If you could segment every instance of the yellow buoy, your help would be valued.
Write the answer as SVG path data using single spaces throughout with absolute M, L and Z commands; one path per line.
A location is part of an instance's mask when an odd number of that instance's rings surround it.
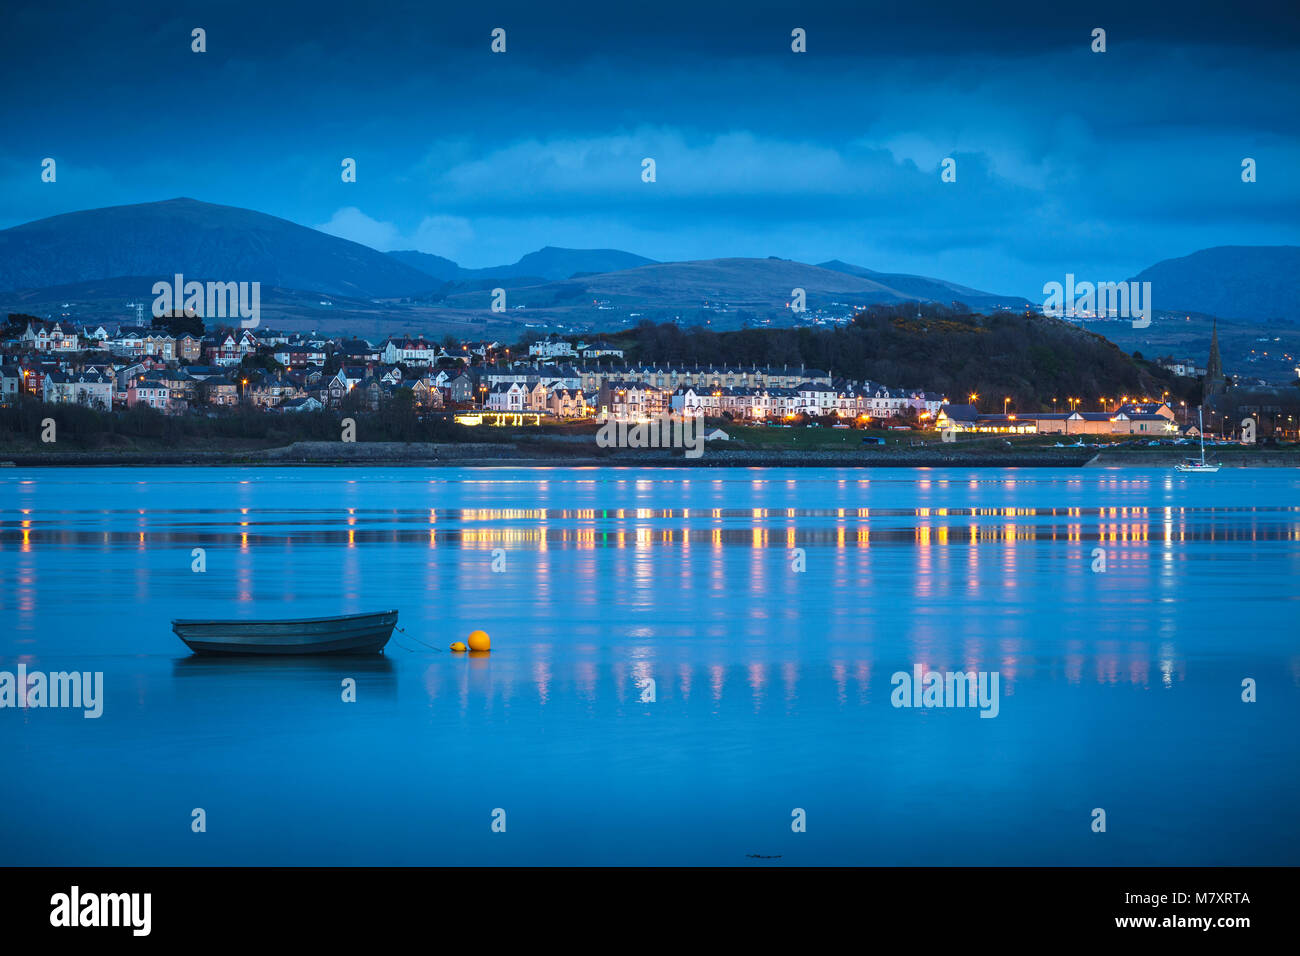
M 488 634 L 481 630 L 475 630 L 468 636 L 468 645 L 471 650 L 476 651 L 490 651 L 490 639 Z
M 450 645 L 450 650 L 454 652 L 463 652 L 467 650 L 466 644 L 459 642 L 455 642 Z

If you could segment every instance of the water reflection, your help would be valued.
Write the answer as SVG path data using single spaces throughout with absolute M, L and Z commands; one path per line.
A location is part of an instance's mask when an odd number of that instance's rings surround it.
M 758 706 L 777 700 L 789 703 L 803 697 L 815 700 L 832 684 L 840 705 L 849 703 L 848 690 L 854 690 L 859 705 L 888 700 L 891 674 L 919 666 L 922 672 L 999 672 L 1005 697 L 1013 695 L 1019 679 L 1110 686 L 1127 684 L 1140 689 L 1166 689 L 1186 679 L 1186 664 L 1175 645 L 1165 642 L 1158 647 L 1105 640 L 1097 642 L 1096 653 L 1081 652 L 1082 642 L 1073 641 L 1056 667 L 1051 659 L 1027 652 L 1019 641 L 1003 641 L 985 653 L 980 641 L 968 641 L 956 652 L 917 642 L 913 658 L 855 656 L 814 663 L 758 655 L 744 663 L 694 663 L 671 654 L 655 653 L 652 660 L 634 659 L 609 663 L 593 648 L 558 657 L 551 646 L 539 646 L 522 653 L 499 651 L 456 655 L 448 665 L 433 663 L 428 652 L 415 654 L 438 679 L 423 682 L 423 694 L 432 702 L 450 693 L 468 706 L 466 675 L 490 676 L 493 688 L 505 697 L 528 694 L 544 705 L 556 696 L 619 704 L 639 701 L 647 679 L 655 681 L 657 703 L 689 700 L 696 684 L 708 685 L 714 703 L 734 702 L 735 697 Z M 307 673 L 394 672 L 388 660 L 371 666 L 332 665 L 313 668 L 296 665 L 261 666 L 255 659 L 244 665 L 231 665 L 194 657 L 176 665 L 223 674 L 242 675 L 256 672 L 292 679 Z
M 88 823 L 78 847 L 115 847 L 107 862 L 334 862 L 335 844 L 267 820 L 294 820 L 304 804 L 363 861 L 426 863 L 429 846 L 481 863 L 462 805 L 511 806 L 553 822 L 578 814 L 601 845 L 628 847 L 627 820 L 645 821 L 635 843 L 660 862 L 719 862 L 794 806 L 837 809 L 837 830 L 809 828 L 807 861 L 914 863 L 925 851 L 965 862 L 1119 863 L 1186 862 L 1295 862 L 1296 833 L 1241 831 L 1264 801 L 1290 805 L 1300 787 L 1300 744 L 1279 732 L 1300 714 L 1294 583 L 1300 573 L 1300 476 L 1291 471 L 1224 473 L 1196 483 L 1156 473 L 791 470 L 456 470 L 306 469 L 57 469 L 0 485 L 0 665 L 104 671 L 108 698 L 102 721 L 0 713 L 0 733 L 22 735 L 1 815 L 0 834 L 19 860 L 49 862 L 49 844 L 24 835 Z M 191 657 L 169 629 L 170 619 L 303 617 L 398 607 L 401 631 L 379 658 L 228 659 Z M 891 707 L 892 674 L 922 670 L 1000 675 L 998 719 Z M 267 809 L 268 817 L 233 827 L 249 844 L 215 860 L 231 842 L 168 843 L 157 822 L 204 799 Z M 1099 842 L 1073 843 L 1061 808 L 1097 806 L 1099 791 L 1139 822 Z M 504 852 L 518 862 L 556 861 L 554 829 L 520 826 Z M 87 773 L 108 796 L 73 813 L 45 795 L 73 792 Z M 443 649 L 479 627 L 493 635 L 491 655 L 453 655 Z M 1241 704 L 1242 678 L 1259 679 L 1260 704 Z M 577 850 L 558 862 L 601 861 L 599 850 Z M 206 549 L 206 573 L 192 572 L 192 548 Z M 357 704 L 342 702 L 345 679 L 356 679 Z
M 172 676 L 187 693 L 201 694 L 214 690 L 220 691 L 236 683 L 256 689 L 260 695 L 272 691 L 288 696 L 303 696 L 308 688 L 323 689 L 334 694 L 334 699 L 342 701 L 342 681 L 350 677 L 356 681 L 359 698 L 377 696 L 388 699 L 396 699 L 398 668 L 388 654 L 361 656 L 339 656 L 333 655 L 290 657 L 194 655 L 178 658 L 172 662 Z
M 968 640 L 967 626 L 978 623 L 979 638 L 1053 640 L 1090 627 L 1102 637 L 1120 624 L 1138 632 L 1171 633 L 1182 608 L 1175 602 L 1205 547 L 1285 548 L 1300 540 L 1300 512 L 1291 475 L 1244 476 L 1239 496 L 1192 487 L 1205 500 L 1175 501 L 1186 489 L 1162 476 L 1063 473 L 942 477 L 928 471 L 909 481 L 825 471 L 747 473 L 702 481 L 670 471 L 653 477 L 557 470 L 546 477 L 385 479 L 366 493 L 362 481 L 332 482 L 329 494 L 309 495 L 272 481 L 237 479 L 241 499 L 235 507 L 194 507 L 187 482 L 154 477 L 129 483 L 148 500 L 125 507 L 69 508 L 56 483 L 23 484 L 22 507 L 0 510 L 0 559 L 13 586 L 0 590 L 0 610 L 18 610 L 18 628 L 27 627 L 60 590 L 35 585 L 89 554 L 99 555 L 108 575 L 130 574 L 128 592 L 139 605 L 159 600 L 158 585 L 183 588 L 191 602 L 220 606 L 231 616 L 268 616 L 363 609 L 375 600 L 423 613 L 428 594 L 445 591 L 515 606 L 558 631 L 597 616 L 614 626 L 622 616 L 683 611 L 701 626 L 715 620 L 743 620 L 758 633 L 814 625 L 836 641 L 892 615 L 918 656 L 925 656 L 938 628 Z M 207 548 L 218 573 L 200 578 L 185 575 L 189 551 Z M 335 597 L 318 609 L 314 574 L 338 581 Z M 1129 621 L 1101 615 L 1089 626 L 1088 610 L 1130 603 Z M 1106 575 L 1089 573 L 1098 546 L 1108 555 Z M 530 498 L 495 507 L 455 498 Z M 807 574 L 791 573 L 794 549 L 806 551 Z M 489 557 L 505 552 L 507 574 L 495 574 Z M 1002 500 L 1028 497 L 1068 499 L 1054 504 Z M 656 504 L 639 500 L 646 495 L 680 499 Z

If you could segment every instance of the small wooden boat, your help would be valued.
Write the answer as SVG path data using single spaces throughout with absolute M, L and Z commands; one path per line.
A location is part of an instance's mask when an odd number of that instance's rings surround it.
M 328 617 L 263 621 L 173 620 L 172 629 L 191 650 L 199 654 L 281 655 L 334 654 L 367 654 L 381 651 L 389 640 L 398 618 L 396 609 L 382 612 Z

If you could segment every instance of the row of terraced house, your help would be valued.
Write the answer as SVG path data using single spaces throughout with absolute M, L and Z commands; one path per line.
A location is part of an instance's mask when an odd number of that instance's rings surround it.
M 486 409 L 499 412 L 533 412 L 561 417 L 588 417 L 600 419 L 641 420 L 671 413 L 761 421 L 788 419 L 799 415 L 878 419 L 910 418 L 932 422 L 945 402 L 944 396 L 920 389 L 898 389 L 874 383 L 835 379 L 826 371 L 799 366 L 766 367 L 750 366 L 515 366 L 485 371 Z

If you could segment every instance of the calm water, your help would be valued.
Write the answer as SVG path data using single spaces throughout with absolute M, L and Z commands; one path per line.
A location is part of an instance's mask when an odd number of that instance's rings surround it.
M 0 710 L 0 862 L 28 864 L 566 864 L 1151 864 L 1300 863 L 1300 471 L 1256 470 L 1187 477 L 1151 470 L 117 469 L 16 469 L 0 471 L 0 669 L 103 671 L 106 688 L 100 720 L 72 710 Z M 384 657 L 366 661 L 231 662 L 194 659 L 168 628 L 171 618 L 307 616 L 398 607 L 401 627 Z M 925 669 L 998 672 L 1000 710 L 892 708 L 892 673 Z M 492 634 L 492 655 L 470 659 L 444 650 L 477 627 Z M 207 833 L 190 832 L 193 808 L 207 811 Z M 1242 679 L 1257 681 L 1258 702 L 1242 703 Z M 357 702 L 342 702 L 341 681 L 356 678 Z M 1091 832 L 1093 808 L 1107 811 L 1106 833 Z M 192 572 L 192 548 L 206 550 L 206 573 Z M 791 832 L 793 809 L 806 810 L 807 832 Z M 506 811 L 506 833 L 491 832 L 493 809 Z M 1096 547 L 1105 549 L 1106 571 L 1092 571 Z

